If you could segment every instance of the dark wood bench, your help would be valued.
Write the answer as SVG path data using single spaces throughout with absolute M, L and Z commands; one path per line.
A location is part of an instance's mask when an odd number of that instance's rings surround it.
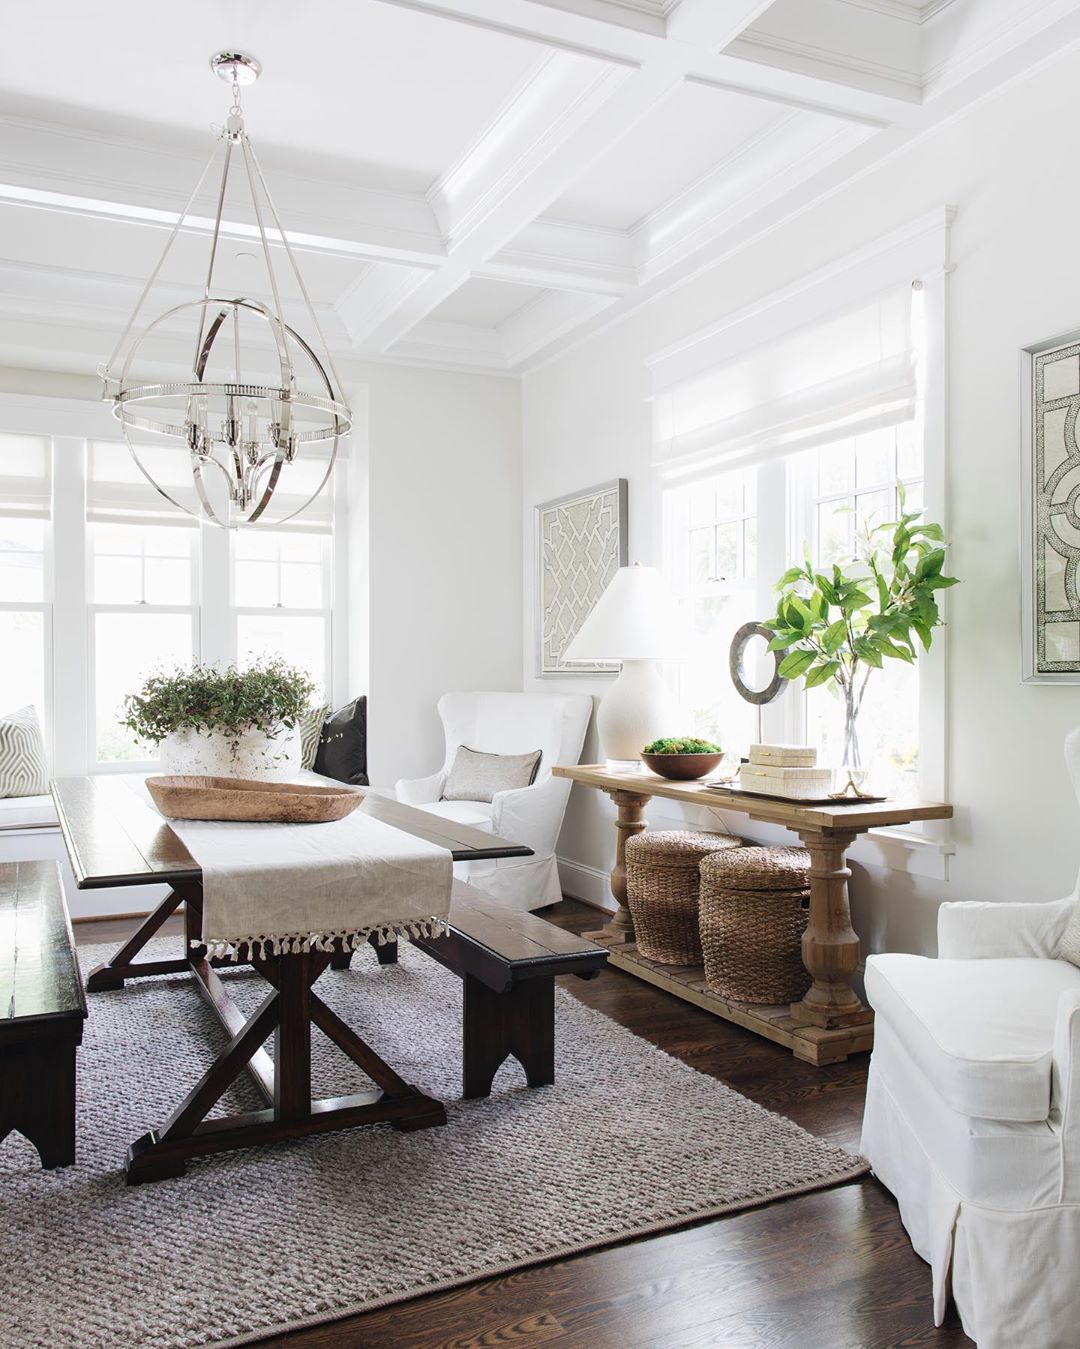
M 568 973 L 589 980 L 606 964 L 608 951 L 592 942 L 559 928 L 536 915 L 504 908 L 476 888 L 455 880 L 449 917 L 451 932 L 446 937 L 414 939 L 413 944 L 463 979 L 463 1097 L 470 1098 L 489 1096 L 495 1073 L 511 1054 L 522 1064 L 529 1086 L 549 1085 L 555 1081 L 554 1007 L 554 978 Z M 372 944 L 381 965 L 397 961 L 397 943 Z M 332 961 L 336 968 L 345 968 L 350 960 L 347 954 Z
M 34 1144 L 45 1169 L 68 1165 L 75 1162 L 75 1109 L 76 1049 L 82 1039 L 86 1005 L 57 863 L 37 861 L 0 864 L 0 1021 L 0 1142 L 15 1129 Z

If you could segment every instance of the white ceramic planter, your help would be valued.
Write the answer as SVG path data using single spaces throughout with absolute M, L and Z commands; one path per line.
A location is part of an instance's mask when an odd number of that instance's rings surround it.
M 299 726 L 290 730 L 280 729 L 273 736 L 251 727 L 235 738 L 218 731 L 206 732 L 187 729 L 171 733 L 160 742 L 159 753 L 163 773 L 170 776 L 191 775 L 265 779 L 294 777 L 301 769 L 301 748 Z

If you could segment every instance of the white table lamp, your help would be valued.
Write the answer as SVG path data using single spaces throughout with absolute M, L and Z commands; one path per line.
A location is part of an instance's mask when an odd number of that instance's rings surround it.
M 563 653 L 563 661 L 621 661 L 621 673 L 601 699 L 597 712 L 597 726 L 603 752 L 611 765 L 639 765 L 642 748 L 658 736 L 677 734 L 674 705 L 656 664 L 659 660 L 681 658 L 683 645 L 672 617 L 673 603 L 656 568 L 638 565 L 621 567 Z

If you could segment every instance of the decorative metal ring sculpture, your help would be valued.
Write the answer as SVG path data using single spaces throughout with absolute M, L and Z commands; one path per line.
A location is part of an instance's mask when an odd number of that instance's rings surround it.
M 773 701 L 783 690 L 784 682 L 779 673 L 779 666 L 787 651 L 783 650 L 773 652 L 774 666 L 772 678 L 765 688 L 757 690 L 747 685 L 743 677 L 745 651 L 750 641 L 758 636 L 768 642 L 772 640 L 774 634 L 760 622 L 748 622 L 740 627 L 734 635 L 729 654 L 729 668 L 732 681 L 740 696 L 750 703 L 760 706 Z

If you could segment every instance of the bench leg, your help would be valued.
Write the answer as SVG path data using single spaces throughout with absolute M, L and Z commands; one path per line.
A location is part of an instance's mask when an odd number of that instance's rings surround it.
M 465 975 L 463 994 L 463 1096 L 467 1099 L 489 1095 L 495 1073 L 510 1054 L 517 1058 L 524 1069 L 530 1088 L 554 1083 L 554 980 L 551 976 L 524 980 L 507 991 L 495 992 L 473 976 Z
M 52 1169 L 73 1164 L 75 1160 L 75 1116 L 76 1044 L 71 1041 L 58 1041 L 0 1053 L 0 1141 L 12 1130 L 22 1133 L 37 1149 L 43 1168 Z
M 398 942 L 390 942 L 380 945 L 375 936 L 369 936 L 368 943 L 375 951 L 379 965 L 397 964 L 398 959 Z M 350 968 L 353 952 L 349 949 L 341 948 L 335 952 L 330 963 L 330 968 L 334 970 L 344 970 Z

